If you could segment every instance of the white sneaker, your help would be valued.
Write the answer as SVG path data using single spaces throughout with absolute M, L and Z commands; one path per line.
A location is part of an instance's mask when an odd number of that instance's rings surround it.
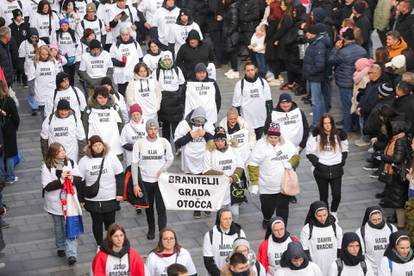
M 234 72 L 233 69 L 229 69 L 226 73 L 223 74 L 227 77 L 228 77 Z
M 273 80 L 274 78 L 274 76 L 272 72 L 268 71 L 265 76 L 266 80 L 269 81 Z
M 240 77 L 239 72 L 237 71 L 233 71 L 233 73 L 229 75 L 228 76 L 229 79 L 239 79 Z
M 370 142 L 363 141 L 362 139 L 358 139 L 356 140 L 355 140 L 354 144 L 359 147 L 362 147 L 370 145 Z
M 282 82 L 278 79 L 274 79 L 270 81 L 269 82 L 269 86 L 281 86 L 283 82 L 282 80 Z

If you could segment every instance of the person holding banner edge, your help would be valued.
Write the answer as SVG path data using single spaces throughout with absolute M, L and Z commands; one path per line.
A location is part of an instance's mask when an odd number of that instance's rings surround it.
M 158 184 L 158 177 L 170 167 L 174 159 L 171 146 L 167 139 L 158 136 L 159 128 L 158 122 L 153 119 L 149 119 L 146 123 L 147 136 L 145 138 L 137 140 L 133 146 L 131 170 L 133 179 L 134 189 L 134 194 L 138 197 L 140 196 L 141 192 L 138 181 L 138 165 L 142 178 L 143 184 L 148 197 L 149 208 L 145 209 L 148 226 L 147 240 L 153 240 L 155 236 L 154 203 L 155 200 L 158 217 L 158 227 L 160 231 L 167 226 L 166 210 Z
M 204 156 L 204 168 L 203 173 L 209 175 L 228 175 L 230 187 L 226 190 L 226 194 L 223 202 L 223 206 L 230 206 L 234 220 L 237 220 L 239 216 L 239 210 L 240 202 L 235 202 L 234 197 L 232 192 L 236 189 L 240 182 L 241 177 L 243 173 L 243 162 L 239 153 L 235 147 L 237 141 L 233 140 L 228 143 L 227 140 L 227 134 L 223 127 L 218 127 L 215 129 L 214 140 L 214 144 L 207 144 L 208 149 Z
M 263 218 L 262 225 L 265 230 L 276 209 L 276 215 L 282 217 L 287 226 L 289 211 L 289 196 L 281 193 L 281 180 L 285 169 L 293 169 L 297 167 L 300 159 L 297 148 L 289 141 L 282 138 L 279 124 L 275 123 L 270 123 L 266 136 L 257 142 L 251 154 L 248 169 L 251 186 L 251 193 L 256 194 L 260 189 L 260 199 Z

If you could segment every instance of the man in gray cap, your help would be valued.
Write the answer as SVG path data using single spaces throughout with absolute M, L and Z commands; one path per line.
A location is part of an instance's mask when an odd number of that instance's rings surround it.
M 213 144 L 214 128 L 212 123 L 207 120 L 206 112 L 203 107 L 199 106 L 188 114 L 178 125 L 175 132 L 174 137 L 175 146 L 176 150 L 182 149 L 181 162 L 182 172 L 189 174 L 202 174 L 204 168 L 203 164 L 204 158 L 204 154 L 207 148 L 207 142 L 211 141 Z M 200 212 L 194 212 L 194 218 L 200 218 Z
M 133 180 L 134 190 L 134 194 L 138 197 L 141 193 L 138 176 L 140 175 L 142 180 L 141 186 L 144 187 L 150 208 L 145 209 L 148 226 L 147 238 L 151 240 L 155 238 L 154 200 L 156 202 L 156 206 L 158 217 L 158 225 L 159 231 L 167 226 L 166 210 L 158 184 L 158 177 L 170 167 L 174 158 L 172 151 L 171 144 L 164 138 L 158 137 L 159 127 L 158 122 L 153 119 L 149 119 L 146 124 L 147 136 L 136 141 L 133 147 L 131 169 Z

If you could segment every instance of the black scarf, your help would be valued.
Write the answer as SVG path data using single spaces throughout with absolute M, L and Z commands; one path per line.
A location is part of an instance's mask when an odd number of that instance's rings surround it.
M 318 227 L 323 228 L 331 226 L 335 223 L 336 219 L 329 213 L 329 211 L 328 207 L 326 203 L 322 201 L 316 201 L 310 205 L 310 208 L 308 212 L 307 216 L 305 220 L 305 226 L 308 222 L 310 226 L 311 225 Z M 323 210 L 321 209 L 326 209 L 328 212 L 328 216 L 324 224 L 320 223 L 316 218 L 315 216 L 318 211 Z
M 391 234 L 389 240 L 389 244 L 387 248 L 384 253 L 384 257 L 385 256 L 393 262 L 403 264 L 408 262 L 414 259 L 414 256 L 413 251 L 411 248 L 409 254 L 407 257 L 403 257 L 398 254 L 395 248 L 397 243 L 401 237 L 405 237 L 409 238 L 409 234 L 408 232 L 403 230 L 398 231 Z
M 383 214 L 383 210 L 378 206 L 371 206 L 366 209 L 364 217 L 362 223 L 361 227 L 364 227 L 367 222 L 369 226 L 374 229 L 378 229 L 379 230 L 384 228 L 385 224 L 385 220 Z M 382 217 L 382 219 L 381 223 L 376 225 L 374 224 L 370 221 L 370 216 L 374 213 L 381 213 Z
M 343 262 L 348 266 L 354 266 L 359 265 L 360 262 L 365 260 L 365 258 L 363 254 L 362 253 L 361 243 L 359 238 L 357 234 L 353 232 L 348 232 L 343 235 L 342 244 L 340 252 L 340 257 Z M 352 255 L 348 252 L 347 247 L 350 243 L 356 241 L 359 243 L 360 247 L 358 254 L 355 256 Z
M 268 223 L 265 236 L 265 239 L 268 239 L 270 235 L 275 243 L 282 243 L 286 241 L 290 236 L 290 234 L 285 228 L 285 233 L 283 237 L 279 238 L 273 235 L 272 227 L 275 223 L 277 221 L 284 224 L 282 225 L 285 225 L 284 219 L 280 217 L 276 217 Z
M 227 124 L 228 130 L 228 134 L 230 135 L 238 131 L 240 131 L 240 127 L 239 123 L 236 123 L 234 127 L 232 128 L 230 127 L 228 123 Z

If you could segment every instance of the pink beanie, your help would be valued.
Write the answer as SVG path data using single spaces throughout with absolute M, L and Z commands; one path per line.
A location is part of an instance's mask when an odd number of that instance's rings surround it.
M 374 61 L 373 59 L 361 58 L 355 62 L 355 67 L 356 71 L 361 71 L 366 68 L 370 66 L 374 63 Z
M 142 109 L 139 104 L 132 104 L 134 105 L 130 106 L 130 114 L 135 113 L 133 112 L 138 112 L 142 114 Z

